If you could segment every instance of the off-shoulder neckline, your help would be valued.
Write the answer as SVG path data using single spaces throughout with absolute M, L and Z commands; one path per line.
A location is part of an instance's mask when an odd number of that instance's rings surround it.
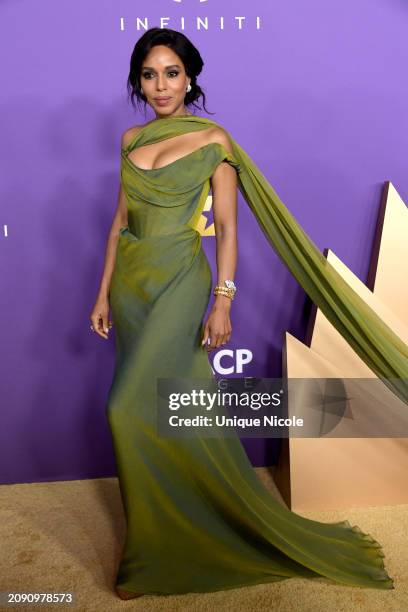
M 128 151 L 135 143 L 147 128 L 154 124 L 161 122 L 165 122 L 180 119 L 187 119 L 193 117 L 210 125 L 214 127 L 218 125 L 217 123 L 210 119 L 205 117 L 199 117 L 196 115 L 190 114 L 192 115 L 180 115 L 157 119 L 151 121 L 142 126 L 134 137 L 125 148 L 121 147 L 121 151 Z
M 224 146 L 220 143 L 216 142 L 211 142 L 203 145 L 195 149 L 186 155 L 182 156 L 166 165 L 155 168 L 150 168 L 146 169 L 138 166 L 124 153 L 126 149 L 122 149 L 123 153 L 123 157 L 129 164 L 133 168 L 138 172 L 149 173 L 158 171 L 166 169 L 180 162 L 185 160 L 195 154 L 212 145 L 217 145 L 223 149 L 226 154 L 230 157 L 232 157 L 230 152 L 226 150 Z

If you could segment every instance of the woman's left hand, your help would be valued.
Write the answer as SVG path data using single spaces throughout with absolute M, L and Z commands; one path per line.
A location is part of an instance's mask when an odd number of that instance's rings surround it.
M 208 352 L 219 347 L 229 341 L 231 337 L 232 329 L 230 318 L 230 313 L 231 299 L 225 296 L 216 296 L 220 300 L 215 303 L 208 317 L 204 327 L 204 332 L 202 342 L 201 344 L 205 346 Z M 209 337 L 211 343 L 207 345 Z

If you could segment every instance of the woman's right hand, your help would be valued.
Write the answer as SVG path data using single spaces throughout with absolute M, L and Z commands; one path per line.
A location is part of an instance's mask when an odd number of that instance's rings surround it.
M 105 339 L 108 339 L 109 330 L 112 326 L 112 322 L 109 321 L 109 301 L 107 297 L 98 297 L 92 311 L 90 315 L 90 320 L 93 327 L 93 331 L 97 333 Z

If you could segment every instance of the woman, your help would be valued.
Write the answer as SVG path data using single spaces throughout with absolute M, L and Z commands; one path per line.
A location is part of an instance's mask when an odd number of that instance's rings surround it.
M 233 283 L 237 256 L 236 221 L 237 184 L 269 240 L 308 292 L 370 366 L 385 375 L 394 364 L 391 350 L 382 361 L 371 360 L 366 330 L 357 329 L 348 299 L 357 313 L 375 332 L 370 341 L 393 344 L 403 355 L 406 348 L 335 274 L 283 205 L 255 165 L 228 133 L 214 121 L 195 116 L 186 108 L 204 95 L 196 81 L 203 65 L 198 51 L 183 34 L 169 29 L 152 28 L 139 39 L 132 54 L 128 84 L 132 95 L 150 104 L 157 119 L 126 131 L 122 140 L 121 186 L 118 205 L 109 237 L 105 265 L 98 297 L 91 315 L 92 329 L 107 340 L 109 306 L 115 323 L 116 361 L 107 412 L 112 434 L 120 486 L 127 523 L 126 539 L 116 582 L 116 593 L 125 599 L 148 593 L 173 593 L 213 591 L 280 580 L 291 577 L 328 578 L 349 585 L 387 589 L 395 588 L 385 569 L 380 544 L 347 521 L 330 524 L 309 520 L 288 510 L 263 486 L 251 465 L 238 437 L 206 438 L 197 433 L 188 438 L 170 439 L 156 434 L 156 382 L 158 378 L 212 378 L 207 352 L 227 343 L 231 336 L 230 308 L 236 289 Z M 211 185 L 217 248 L 217 281 L 211 313 L 202 325 L 212 287 L 211 270 L 201 245 L 201 235 L 195 228 Z M 394 382 L 393 391 L 406 398 L 404 386 Z M 336 292 L 337 301 L 328 297 L 327 286 Z M 315 275 L 306 268 L 314 260 Z M 343 312 L 349 318 L 345 326 Z

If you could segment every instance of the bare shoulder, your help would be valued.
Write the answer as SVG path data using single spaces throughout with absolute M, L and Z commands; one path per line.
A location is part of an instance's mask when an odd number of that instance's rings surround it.
M 217 126 L 218 127 L 211 128 L 209 132 L 209 142 L 220 143 L 228 152 L 233 153 L 232 145 L 231 140 L 227 131 L 222 128 Z
M 121 139 L 121 146 L 122 148 L 126 148 L 144 126 L 135 126 L 128 129 L 123 132 Z

